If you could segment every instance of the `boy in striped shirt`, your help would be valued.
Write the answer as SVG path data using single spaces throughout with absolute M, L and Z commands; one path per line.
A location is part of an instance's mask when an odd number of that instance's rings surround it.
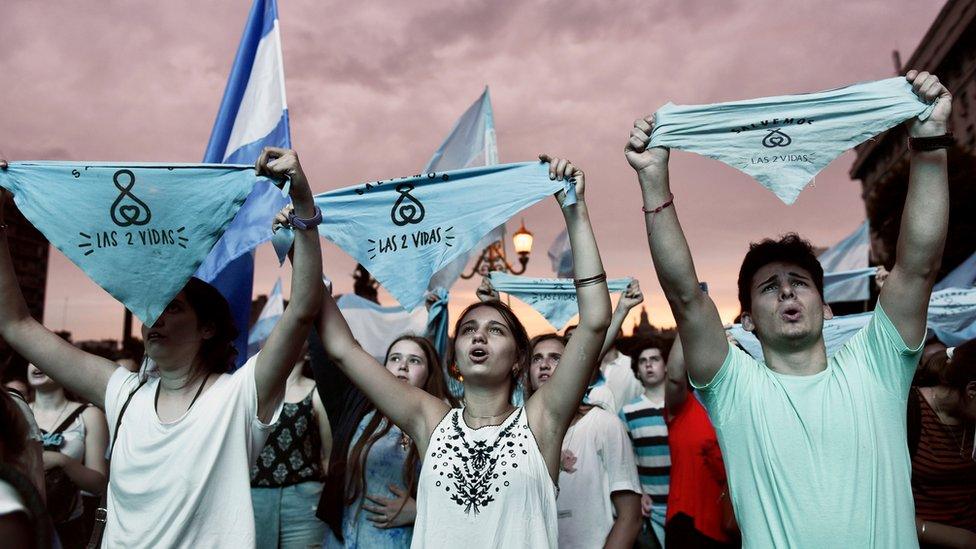
M 670 458 L 664 413 L 665 407 L 666 359 L 664 346 L 656 343 L 641 349 L 633 363 L 634 370 L 644 389 L 643 393 L 622 408 L 619 415 L 624 422 L 633 444 L 643 493 L 642 506 L 644 513 L 649 519 L 655 538 L 664 547 L 664 526 L 669 485 Z

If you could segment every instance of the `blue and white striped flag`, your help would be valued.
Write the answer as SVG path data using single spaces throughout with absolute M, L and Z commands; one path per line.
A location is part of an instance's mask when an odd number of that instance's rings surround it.
M 933 292 L 937 292 L 941 290 L 956 288 L 968 289 L 976 286 L 976 251 L 970 257 L 948 274 L 934 286 Z
M 550 260 L 553 272 L 559 278 L 574 278 L 574 262 L 567 230 L 563 229 L 556 237 L 550 246 L 547 253 Z
M 487 85 L 484 92 L 464 113 L 456 122 L 448 136 L 431 158 L 424 169 L 424 173 L 449 171 L 482 166 L 498 165 L 498 156 L 492 108 Z M 484 247 L 505 237 L 505 225 L 502 224 L 483 237 L 479 244 L 466 253 L 462 254 L 435 274 L 428 285 L 431 290 L 439 288 L 448 290 L 458 278 L 473 255 L 479 254 Z
M 942 342 L 951 347 L 958 346 L 971 339 L 976 339 L 976 288 L 948 288 L 933 293 L 930 299 L 927 318 L 929 327 Z
M 266 303 L 263 308 L 257 320 L 251 329 L 248 338 L 248 343 L 247 354 L 248 358 L 255 355 L 261 349 L 284 312 L 284 302 L 282 292 L 282 285 L 280 277 L 274 285 Z
M 388 347 L 399 335 L 408 334 L 421 336 L 425 334 L 428 318 L 427 311 L 423 306 L 419 306 L 410 311 L 398 306 L 385 307 L 354 294 L 342 294 L 335 302 L 342 313 L 353 335 L 362 348 L 379 362 L 384 363 Z
M 825 273 L 837 273 L 868 268 L 870 250 L 869 227 L 868 221 L 864 221 L 855 231 L 821 254 L 818 258 L 823 268 Z M 825 301 L 829 303 L 853 301 L 863 301 L 869 299 L 869 281 L 865 275 L 825 287 Z
M 285 93 L 282 52 L 276 0 L 254 0 L 228 81 L 203 162 L 214 163 L 254 163 L 264 146 L 291 148 L 289 122 Z M 288 201 L 274 186 L 261 185 L 255 188 L 195 276 L 213 284 L 229 301 L 240 335 L 236 344 L 238 351 L 246 349 L 254 270 L 253 249 L 272 237 L 271 225 L 275 215 Z M 238 367 L 247 358 L 245 353 L 238 353 Z

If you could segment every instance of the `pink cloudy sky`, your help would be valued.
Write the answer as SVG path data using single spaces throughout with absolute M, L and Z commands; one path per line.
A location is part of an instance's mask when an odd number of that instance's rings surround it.
M 942 2 L 907 0 L 732 1 L 558 2 L 335 2 L 280 0 L 286 82 L 294 142 L 316 193 L 366 180 L 413 173 L 424 165 L 459 115 L 487 85 L 491 88 L 501 162 L 529 161 L 541 151 L 568 157 L 587 170 L 589 202 L 608 275 L 637 277 L 643 284 L 653 323 L 674 324 L 652 270 L 644 236 L 638 188 L 621 152 L 633 120 L 667 102 L 703 103 L 817 90 L 892 76 L 891 50 L 899 49 L 907 60 L 940 9 Z M 3 78 L 0 152 L 10 160 L 55 159 L 196 162 L 202 158 L 250 2 L 33 2 L 13 0 L 0 9 L 0 73 Z M 790 208 L 749 178 L 722 164 L 683 152 L 672 155 L 672 185 L 701 279 L 708 281 L 725 321 L 736 314 L 735 275 L 749 241 L 795 229 L 819 245 L 832 245 L 865 218 L 859 183 L 847 176 L 854 154 L 841 155 Z M 47 288 L 46 325 L 72 331 L 76 339 L 120 337 L 122 308 L 56 251 L 52 251 Z M 556 204 L 548 199 L 523 213 L 537 240 L 528 275 L 552 276 L 544 251 L 563 226 Z M 354 261 L 328 242 L 324 247 L 326 270 L 342 293 L 351 291 Z M 268 293 L 277 276 L 288 277 L 287 267 L 279 272 L 270 249 L 260 249 L 254 294 Z M 547 329 L 542 318 L 519 303 L 518 310 L 533 333 Z M 458 309 L 473 299 L 474 282 L 457 284 L 453 292 Z

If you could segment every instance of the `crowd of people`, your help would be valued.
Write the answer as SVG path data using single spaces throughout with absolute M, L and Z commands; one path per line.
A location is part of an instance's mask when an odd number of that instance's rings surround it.
M 823 323 L 833 315 L 824 298 L 823 271 L 810 244 L 794 234 L 751 245 L 737 278 L 742 326 L 760 340 L 764 357 L 758 361 L 728 338 L 714 303 L 699 281 L 668 182 L 668 149 L 648 146 L 655 118 L 637 119 L 624 152 L 639 181 L 650 256 L 678 327 L 676 341 L 642 341 L 629 356 L 616 347 L 623 320 L 644 299 L 637 282 L 630 284 L 613 309 L 587 205 L 585 173 L 566 159 L 541 155 L 551 179 L 575 182 L 576 203 L 557 193 L 572 249 L 579 322 L 570 331 L 529 336 L 519 319 L 489 286 L 457 318 L 448 355 L 442 358 L 425 334 L 394 334 L 382 362 L 361 347 L 323 280 L 321 250 L 315 224 L 322 219 L 295 151 L 267 148 L 256 163 L 257 174 L 289 179 L 292 204 L 275 222 L 295 229 L 290 303 L 259 353 L 233 372 L 236 332 L 227 302 L 212 286 L 192 278 L 152 326 L 142 326 L 146 358 L 133 370 L 79 350 L 30 317 L 13 269 L 4 231 L 0 229 L 0 337 L 30 364 L 25 381 L 0 393 L 0 540 L 12 547 L 568 547 L 976 547 L 976 339 L 949 350 L 926 338 L 926 309 L 946 236 L 949 205 L 944 137 L 952 97 L 933 75 L 912 71 L 906 76 L 920 98 L 935 105 L 930 117 L 912 121 L 911 173 L 896 256 L 868 325 L 830 357 L 824 348 Z M 448 391 L 448 376 L 464 385 L 460 396 Z

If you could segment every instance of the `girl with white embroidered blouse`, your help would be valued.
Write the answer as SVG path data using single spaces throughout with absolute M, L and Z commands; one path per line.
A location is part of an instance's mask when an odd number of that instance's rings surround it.
M 454 362 L 464 384 L 464 406 L 456 410 L 420 389 L 405 386 L 356 343 L 332 297 L 325 293 L 318 330 L 327 353 L 380 410 L 413 439 L 423 457 L 412 548 L 460 547 L 556 547 L 556 489 L 562 441 L 596 364 L 610 318 L 610 304 L 605 275 L 584 198 L 584 173 L 566 160 L 540 155 L 541 160 L 549 164 L 550 179 L 574 179 L 579 203 L 562 208 L 572 247 L 576 271 L 580 317 L 579 327 L 567 347 L 558 372 L 520 408 L 510 404 L 516 381 L 528 366 L 530 350 L 526 330 L 507 306 L 498 302 L 475 303 L 460 315 L 455 329 Z M 555 196 L 561 206 L 566 198 L 562 191 Z

